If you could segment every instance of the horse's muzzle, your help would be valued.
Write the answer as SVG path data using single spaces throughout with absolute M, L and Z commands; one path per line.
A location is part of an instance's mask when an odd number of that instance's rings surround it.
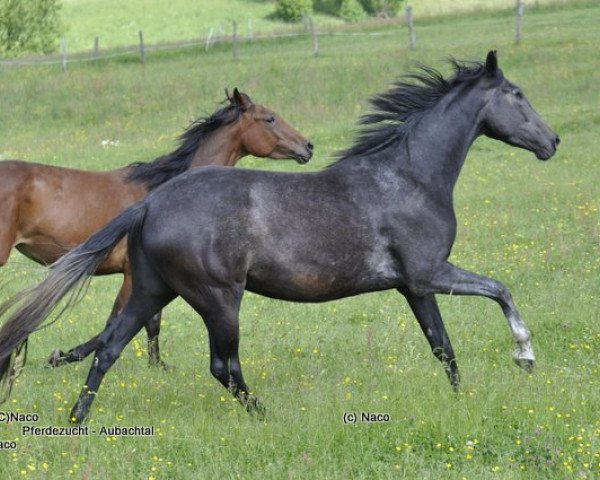
M 553 156 L 557 152 L 557 148 L 561 141 L 559 136 L 556 134 L 550 146 L 546 146 L 539 149 L 535 151 L 535 154 L 538 159 L 543 161 L 547 160 Z
M 305 164 L 311 159 L 313 155 L 314 145 L 309 141 L 308 141 L 305 146 L 305 152 L 301 153 L 294 153 L 293 156 L 297 163 L 301 164 Z

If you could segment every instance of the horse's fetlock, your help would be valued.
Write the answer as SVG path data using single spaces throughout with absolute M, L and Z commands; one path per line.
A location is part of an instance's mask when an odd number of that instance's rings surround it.
M 210 371 L 213 376 L 218 379 L 222 379 L 229 376 L 229 372 L 224 362 L 220 360 L 212 360 L 210 366 Z

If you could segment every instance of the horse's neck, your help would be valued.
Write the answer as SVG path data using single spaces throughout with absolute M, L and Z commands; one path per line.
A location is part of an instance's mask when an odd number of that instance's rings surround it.
M 221 128 L 210 134 L 199 146 L 190 165 L 190 168 L 212 165 L 234 166 L 239 159 L 245 155 L 242 149 L 241 142 L 237 133 L 235 124 Z
M 462 94 L 458 94 L 444 99 L 420 120 L 419 124 L 412 129 L 407 139 L 407 150 L 408 158 L 406 164 L 411 173 L 419 182 L 430 186 L 436 190 L 451 196 L 470 146 L 480 133 L 479 128 L 479 115 L 484 105 L 483 101 L 479 99 L 469 98 L 469 93 Z

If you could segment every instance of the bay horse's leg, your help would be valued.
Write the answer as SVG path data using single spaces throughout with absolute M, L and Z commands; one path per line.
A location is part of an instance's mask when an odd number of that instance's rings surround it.
M 405 297 L 419 323 L 421 328 L 427 339 L 436 358 L 442 363 L 454 390 L 458 391 L 460 380 L 459 373 L 455 356 L 450 340 L 448 336 L 434 295 L 417 296 L 407 291 L 399 290 Z
M 431 285 L 436 292 L 449 294 L 485 296 L 494 300 L 501 306 L 516 344 L 516 348 L 513 354 L 513 359 L 517 365 L 529 372 L 533 367 L 535 358 L 531 344 L 531 335 L 529 330 L 516 308 L 510 292 L 505 285 L 496 280 L 464 270 L 446 262 L 442 268 L 433 277 Z
M 243 377 L 238 351 L 239 347 L 239 311 L 243 290 L 243 286 L 237 286 L 230 289 L 211 289 L 211 297 L 209 298 L 200 293 L 184 296 L 185 300 L 202 316 L 208 331 L 210 346 L 210 370 L 212 375 L 237 398 L 249 413 L 257 413 L 261 419 L 264 415 L 264 408 L 260 403 L 258 398 L 251 393 Z
M 161 321 L 161 312 L 159 312 L 151 317 L 144 325 L 147 333 L 148 355 L 149 366 L 159 366 L 167 370 L 172 368 L 164 362 L 160 357 L 159 341 L 159 337 Z
M 70 363 L 82 361 L 94 351 L 98 348 L 101 336 L 104 332 L 99 333 L 86 342 L 68 350 L 65 354 L 61 349 L 55 349 L 52 353 L 48 361 L 49 365 L 53 367 L 61 366 Z M 106 329 L 118 318 L 119 313 L 131 295 L 131 275 L 124 275 L 124 281 L 118 295 L 114 303 L 109 317 L 106 323 Z
M 81 361 L 98 348 L 100 333 L 86 342 L 75 347 L 69 350 L 65 353 L 59 349 L 55 349 L 52 353 L 48 361 L 49 365 L 53 367 L 61 366 L 69 363 Z M 159 311 L 156 315 L 152 316 L 149 321 L 144 324 L 148 335 L 148 344 L 149 364 L 152 366 L 160 366 L 166 369 L 170 368 L 160 358 L 158 337 L 160 330 L 161 313 Z M 131 295 L 132 282 L 129 264 L 127 264 L 124 273 L 124 280 L 109 317 L 106 324 L 107 327 L 113 323 Z
M 5 265 L 9 257 L 16 238 L 17 232 L 18 207 L 17 202 L 16 193 L 12 192 L 8 192 L 4 194 L 0 194 L 0 205 L 3 205 L 0 209 L 0 267 Z

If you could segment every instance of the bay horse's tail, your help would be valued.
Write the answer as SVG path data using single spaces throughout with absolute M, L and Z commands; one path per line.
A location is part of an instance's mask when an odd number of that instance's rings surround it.
M 0 404 L 8 398 L 13 383 L 24 365 L 27 337 L 36 330 L 59 302 L 71 291 L 70 296 L 63 311 L 73 305 L 85 287 L 86 283 L 120 240 L 136 227 L 140 226 L 146 214 L 146 204 L 141 202 L 128 208 L 120 215 L 84 242 L 69 252 L 51 266 L 50 272 L 40 284 L 22 291 L 0 306 L 0 318 L 15 306 L 19 305 L 0 329 Z

